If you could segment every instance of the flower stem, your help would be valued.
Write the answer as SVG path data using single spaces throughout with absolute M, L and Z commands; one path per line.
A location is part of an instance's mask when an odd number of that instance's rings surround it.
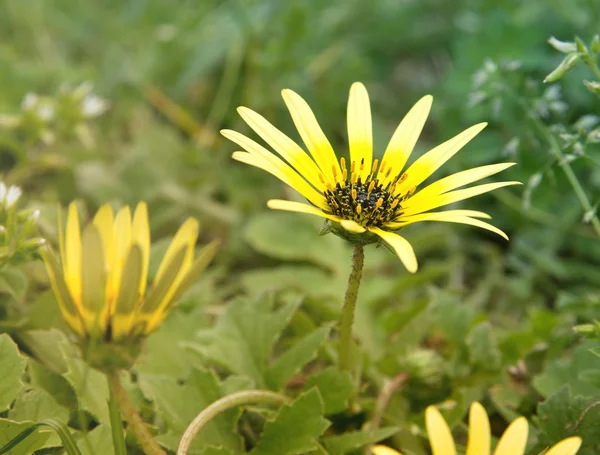
M 138 441 L 146 455 L 166 455 L 166 453 L 156 442 L 153 436 L 148 428 L 133 405 L 128 396 L 120 381 L 118 370 L 107 374 L 111 392 L 118 404 L 121 412 Z
M 359 288 L 361 280 L 364 261 L 364 253 L 363 246 L 359 244 L 355 244 L 352 259 L 352 268 L 348 283 L 347 291 L 346 290 L 340 323 L 339 348 L 339 367 L 343 370 L 350 370 L 350 350 L 352 339 L 352 329 Z
M 195 437 L 208 422 L 221 413 L 229 409 L 242 405 L 256 403 L 284 404 L 290 400 L 285 396 L 274 392 L 258 390 L 250 390 L 235 393 L 224 397 L 216 401 L 206 408 L 199 414 L 195 418 L 188 427 L 181 438 L 177 452 L 177 455 L 187 455 L 192 442 Z

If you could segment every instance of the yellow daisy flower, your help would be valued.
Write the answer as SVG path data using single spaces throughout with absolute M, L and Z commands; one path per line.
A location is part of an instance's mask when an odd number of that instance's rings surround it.
M 336 233 L 355 243 L 367 244 L 382 240 L 390 245 L 411 273 L 417 271 L 417 261 L 412 247 L 408 241 L 394 232 L 412 223 L 423 221 L 438 221 L 468 224 L 489 230 L 507 238 L 499 229 L 481 220 L 491 217 L 479 211 L 467 210 L 431 211 L 440 207 L 519 182 L 503 182 L 483 184 L 464 189 L 460 188 L 506 169 L 516 163 L 506 163 L 483 166 L 460 172 L 441 179 L 417 191 L 419 186 L 486 126 L 482 123 L 471 127 L 423 155 L 404 171 L 405 166 L 421 132 L 431 107 L 432 97 L 428 95 L 419 100 L 402 121 L 391 138 L 381 162 L 373 158 L 372 122 L 368 92 L 362 83 L 355 83 L 351 86 L 347 112 L 347 121 L 350 156 L 349 163 L 344 157 L 338 158 L 307 103 L 296 93 L 287 89 L 281 92 L 295 125 L 310 154 L 257 113 L 245 107 L 237 109 L 246 123 L 281 156 L 283 160 L 251 139 L 235 131 L 223 129 L 222 134 L 245 150 L 233 152 L 233 158 L 269 172 L 307 198 L 308 204 L 282 200 L 270 200 L 267 205 L 273 209 L 307 213 L 322 217 L 332 222 Z
M 465 455 L 491 455 L 491 435 L 489 418 L 483 406 L 475 401 L 470 407 L 469 420 L 469 434 Z M 456 455 L 456 447 L 450 429 L 440 412 L 434 406 L 430 406 L 426 409 L 425 418 L 427 431 L 433 455 Z M 528 436 L 528 422 L 523 416 L 512 422 L 501 437 L 494 451 L 494 455 L 524 455 Z M 581 438 L 575 436 L 564 439 L 552 446 L 544 455 L 575 455 L 581 444 Z M 373 455 L 402 455 L 401 453 L 386 446 L 379 445 L 372 448 Z
M 103 205 L 89 224 L 81 232 L 78 210 L 73 202 L 69 207 L 65 231 L 60 213 L 58 229 L 60 253 L 60 262 L 50 247 L 43 252 L 43 257 L 52 287 L 65 320 L 74 333 L 86 340 L 94 339 L 107 343 L 125 343 L 133 341 L 154 331 L 168 314 L 173 304 L 194 281 L 210 262 L 216 253 L 218 242 L 213 242 L 207 246 L 194 258 L 194 254 L 199 228 L 198 222 L 190 217 L 180 228 L 173 239 L 158 269 L 151 286 L 147 287 L 150 246 L 150 230 L 146 203 L 138 203 L 133 216 L 128 206 L 121 208 L 116 215 L 110 205 Z

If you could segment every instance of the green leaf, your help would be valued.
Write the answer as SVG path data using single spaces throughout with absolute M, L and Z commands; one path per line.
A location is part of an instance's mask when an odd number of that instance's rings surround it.
M 266 373 L 266 381 L 269 388 L 276 390 L 281 389 L 292 376 L 308 363 L 315 358 L 319 349 L 328 338 L 331 328 L 329 327 L 321 327 L 297 341 L 292 347 L 270 364 Z
M 6 411 L 22 389 L 23 387 L 22 377 L 25 369 L 25 359 L 19 353 L 17 346 L 13 341 L 8 334 L 0 334 L 0 363 L 1 367 L 0 384 L 0 412 Z
M 283 330 L 289 323 L 293 315 L 301 303 L 299 299 L 285 304 L 273 311 L 274 299 L 264 297 L 256 301 L 242 298 L 232 301 L 228 306 L 226 311 L 217 321 L 215 327 L 200 333 L 200 343 L 190 344 L 193 348 L 209 359 L 236 374 L 248 376 L 254 380 L 258 387 L 263 387 L 265 383 L 265 375 L 269 356 L 274 345 Z
M 317 449 L 316 439 L 327 429 L 330 424 L 323 416 L 324 405 L 317 389 L 312 389 L 298 397 L 295 401 L 282 407 L 273 420 L 266 423 L 260 439 L 256 446 L 249 454 L 256 455 L 293 455 L 300 454 Z
M 7 293 L 17 299 L 21 299 L 25 294 L 27 287 L 27 280 L 25 275 L 19 270 L 12 268 L 3 268 L 0 272 L 0 293 Z
M 221 447 L 209 447 L 207 448 L 201 452 L 201 455 L 234 455 L 234 453 L 228 449 Z
M 68 408 L 73 407 L 76 403 L 76 396 L 73 388 L 66 379 L 32 358 L 28 358 L 28 371 L 30 378 L 31 385 L 35 386 L 48 392 L 56 401 L 60 405 Z
M 540 431 L 538 449 L 541 450 L 554 444 L 560 440 L 570 436 L 576 435 L 581 437 L 583 441 L 580 449 L 576 454 L 581 455 L 597 455 L 597 448 L 600 441 L 600 403 L 594 398 L 584 398 L 580 396 L 572 397 L 570 387 L 564 386 L 538 406 L 538 414 Z
M 385 427 L 375 430 L 350 432 L 340 435 L 332 436 L 323 438 L 323 443 L 325 447 L 331 455 L 343 455 L 347 453 L 361 448 L 367 445 L 372 444 L 387 438 L 399 431 L 399 428 L 393 427 Z
M 324 403 L 325 414 L 328 415 L 338 413 L 343 411 L 347 408 L 349 399 L 354 393 L 354 385 L 350 373 L 341 371 L 335 367 L 331 366 L 316 374 L 310 376 L 306 384 L 305 391 L 315 386 L 319 391 Z
M 92 368 L 86 363 L 79 359 L 67 356 L 65 360 L 68 370 L 63 376 L 71 385 L 75 391 L 78 399 L 80 409 L 87 411 L 93 416 L 101 422 L 108 423 L 110 419 L 108 409 L 109 391 L 106 377 L 100 372 Z
M 38 421 L 52 418 L 56 418 L 62 421 L 68 421 L 69 417 L 69 410 L 58 404 L 52 396 L 42 389 L 36 388 L 27 388 L 18 396 L 13 406 L 8 414 L 9 418 L 16 421 Z
M 155 403 L 158 412 L 168 429 L 167 434 L 157 437 L 158 441 L 175 452 L 180 438 L 187 427 L 200 412 L 215 401 L 222 397 L 221 387 L 215 374 L 207 370 L 194 370 L 191 376 L 183 383 L 171 377 L 141 374 L 139 378 L 139 385 L 145 395 Z M 207 446 L 221 446 L 231 450 L 236 454 L 242 453 L 242 440 L 235 430 L 237 422 L 242 411 L 238 409 L 231 409 L 219 415 L 210 421 L 196 437 L 191 446 L 194 453 L 198 453 Z
M 485 371 L 497 371 L 501 366 L 501 354 L 496 341 L 492 333 L 492 328 L 489 322 L 482 322 L 474 327 L 468 334 L 465 340 L 469 354 L 471 364 Z
M 78 440 L 77 445 L 82 455 L 115 455 L 110 425 L 101 424 L 85 435 L 84 439 Z
M 42 448 L 49 437 L 51 433 L 47 431 L 43 432 L 38 428 L 33 428 L 33 422 L 23 422 L 19 423 L 9 420 L 0 418 L 0 454 L 15 455 L 30 455 L 36 450 Z M 15 438 L 28 429 L 31 429 L 20 442 L 7 452 L 1 450 Z

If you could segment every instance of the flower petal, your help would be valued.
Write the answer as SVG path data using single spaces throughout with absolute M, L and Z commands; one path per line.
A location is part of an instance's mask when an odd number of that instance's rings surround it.
M 385 446 L 381 445 L 376 445 L 378 446 L 374 446 L 371 450 L 373 455 L 402 455 L 401 453 L 395 450 Z
M 106 286 L 106 272 L 107 268 L 101 235 L 95 224 L 92 223 L 87 225 L 83 232 L 82 241 L 82 266 L 81 270 L 82 284 L 82 305 L 83 311 L 82 315 L 88 331 L 92 336 L 101 337 L 105 333 L 110 317 L 107 298 L 105 298 Z
M 121 285 L 115 302 L 111 325 L 113 339 L 118 340 L 128 336 L 135 322 L 135 317 L 136 305 L 141 302 L 139 293 L 140 283 L 143 279 L 142 271 L 143 269 L 143 254 L 141 246 L 135 242 L 130 249 L 124 265 L 121 280 Z
M 282 92 L 282 96 L 292 117 L 294 123 L 301 137 L 312 156 L 320 168 L 326 180 L 335 186 L 337 182 L 336 176 L 342 176 L 341 169 L 334 151 L 330 143 L 320 127 L 314 114 L 305 100 L 293 91 L 285 88 Z
M 527 421 L 524 417 L 520 417 L 513 421 L 506 430 L 500 439 L 495 450 L 494 455 L 523 455 L 526 447 L 528 431 L 528 425 Z
M 340 223 L 343 228 L 348 231 L 352 233 L 358 233 L 358 234 L 366 232 L 366 229 L 356 222 L 352 220 L 341 220 Z
M 469 421 L 469 431 L 467 448 L 465 455 L 489 455 L 491 448 L 491 434 L 489 418 L 483 406 L 479 402 L 475 402 L 470 406 Z
M 350 154 L 350 161 L 355 163 L 355 167 L 358 177 L 362 177 L 363 183 L 371 171 L 373 152 L 372 123 L 370 105 L 368 93 L 364 85 L 360 82 L 356 82 L 351 86 L 347 111 L 347 123 Z
M 63 265 L 65 281 L 71 293 L 72 297 L 76 304 L 81 305 L 81 236 L 78 210 L 74 202 L 69 204 L 65 237 L 65 261 Z
M 391 246 L 394 250 L 409 272 L 414 273 L 418 270 L 418 265 L 416 257 L 413 249 L 409 242 L 398 234 L 371 227 L 369 231 L 374 233 L 379 236 Z
M 132 238 L 132 245 L 136 245 L 140 248 L 141 254 L 141 276 L 139 282 L 139 292 L 140 296 L 144 295 L 146 290 L 147 284 L 149 261 L 151 240 L 150 239 L 150 231 L 147 206 L 145 202 L 139 202 L 135 210 L 132 222 L 132 230 L 131 234 Z
M 326 200 L 321 193 L 317 192 L 311 185 L 292 168 L 263 148 L 270 156 L 269 158 L 254 153 L 234 152 L 232 156 L 235 160 L 260 168 L 270 173 L 297 191 L 314 204 L 320 207 L 326 208 L 327 204 Z M 261 147 L 258 144 L 254 143 L 257 147 Z
M 324 183 L 319 178 L 320 171 L 317 165 L 304 150 L 291 139 L 276 128 L 263 117 L 259 114 L 245 107 L 239 107 L 238 112 L 247 124 L 280 155 L 305 178 L 316 188 L 322 191 L 326 188 Z
M 93 223 L 97 228 L 102 238 L 104 252 L 105 254 L 105 263 L 110 266 L 113 262 L 112 256 L 114 253 L 114 213 L 112 207 L 108 204 L 101 206 L 94 217 Z
M 436 181 L 429 185 L 410 197 L 411 203 L 416 203 L 421 200 L 444 193 L 469 184 L 500 172 L 516 164 L 517 163 L 500 163 L 478 167 L 456 173 Z
M 456 455 L 456 450 L 454 441 L 450 429 L 440 412 L 433 406 L 428 406 L 425 413 L 426 426 L 433 455 Z
M 565 439 L 557 443 L 551 447 L 544 455 L 575 455 L 581 445 L 582 441 L 580 437 L 574 436 Z
M 272 209 L 312 214 L 338 222 L 340 222 L 340 218 L 334 215 L 330 215 L 317 208 L 307 204 L 297 202 L 282 200 L 274 199 L 267 202 L 267 206 Z
M 381 168 L 384 168 L 384 172 L 379 171 L 379 178 L 384 185 L 395 178 L 404 167 L 413 150 L 422 130 L 430 111 L 433 99 L 432 95 L 426 95 L 417 102 L 406 115 L 401 122 L 394 133 L 383 156 Z M 393 171 L 388 174 L 385 171 L 390 167 Z
M 418 185 L 424 181 L 479 133 L 488 123 L 481 123 L 471 127 L 454 137 L 431 150 L 415 161 L 406 171 L 407 178 L 396 186 L 396 194 L 405 193 Z
M 163 274 L 176 255 L 183 249 L 185 252 L 177 278 L 181 277 L 185 274 L 192 264 L 195 245 L 198 237 L 199 229 L 199 224 L 197 220 L 190 217 L 183 223 L 175 235 L 169 246 L 161 263 L 154 279 L 155 283 L 161 280 Z M 171 283 L 174 285 L 178 283 Z
M 469 198 L 504 187 L 514 185 L 521 185 L 521 182 L 511 181 L 499 182 L 479 185 L 465 189 L 457 190 L 434 196 L 425 200 L 414 202 L 411 201 L 412 197 L 402 203 L 403 209 L 403 214 L 406 216 L 414 215 Z
M 131 246 L 131 227 L 132 223 L 131 212 L 129 206 L 124 206 L 118 212 L 115 218 L 113 235 L 114 241 L 114 251 L 112 255 L 113 263 L 109 266 L 108 289 L 107 296 L 110 301 L 114 302 L 119 292 L 123 268 Z

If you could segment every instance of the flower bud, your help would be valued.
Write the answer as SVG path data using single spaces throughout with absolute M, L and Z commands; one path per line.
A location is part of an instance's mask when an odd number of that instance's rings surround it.
M 405 356 L 400 362 L 402 370 L 406 372 L 411 380 L 415 380 L 428 386 L 435 386 L 440 384 L 445 374 L 445 366 L 443 358 L 435 351 L 430 349 L 416 349 Z
M 584 80 L 583 82 L 587 89 L 591 92 L 595 94 L 600 95 L 600 82 Z
M 573 53 L 566 56 L 561 63 L 556 69 L 546 76 L 543 81 L 544 83 L 551 82 L 555 82 L 561 78 L 569 71 L 580 61 L 582 57 L 582 53 Z
M 572 53 L 577 51 L 577 45 L 573 42 L 564 42 L 559 40 L 552 36 L 548 39 L 548 43 L 553 47 L 560 52 L 565 54 Z

